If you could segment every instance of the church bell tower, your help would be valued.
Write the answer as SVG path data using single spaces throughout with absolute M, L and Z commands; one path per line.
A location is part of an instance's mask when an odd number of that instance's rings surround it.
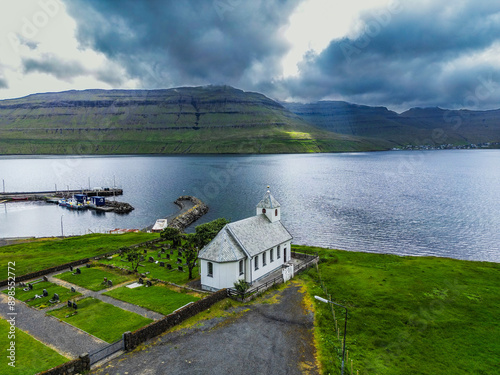
M 263 214 L 272 222 L 280 221 L 281 215 L 280 209 L 281 210 L 279 202 L 273 197 L 270 191 L 268 185 L 268 189 L 262 200 L 257 204 L 256 209 L 256 214 L 258 215 Z

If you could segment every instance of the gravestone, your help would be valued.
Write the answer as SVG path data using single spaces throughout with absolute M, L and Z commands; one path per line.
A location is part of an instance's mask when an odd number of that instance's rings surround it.
M 57 301 L 61 300 L 60 299 L 58 294 L 56 293 L 54 293 L 53 299 Z
M 160 267 L 165 267 L 165 263 L 163 262 L 159 262 Z
M 67 302 L 67 306 L 71 308 L 72 307 L 72 303 L 69 299 Z
M 47 297 L 48 295 L 48 293 L 46 289 L 45 290 L 44 288 L 42 293 L 43 297 Z
M 162 247 L 161 252 L 163 255 L 166 251 L 166 249 L 164 248 L 163 249 Z
M 77 275 L 81 274 L 81 272 L 80 268 L 76 268 L 76 273 Z
M 74 292 L 72 293 L 76 292 L 75 288 L 73 287 L 71 287 L 71 292 Z
M 70 266 L 69 268 L 72 273 L 73 270 L 73 266 Z
M 166 265 L 168 270 L 172 270 L 172 268 L 171 264 L 168 264 Z
M 182 259 L 178 258 L 177 257 L 177 262 L 175 263 L 182 264 Z
M 112 287 L 113 285 L 113 284 L 112 280 L 108 280 L 108 287 Z
M 184 272 L 183 269 L 183 267 L 182 266 L 178 266 L 178 271 L 180 271 Z
M 170 254 L 167 254 L 166 257 L 166 259 L 170 260 Z
M 149 287 L 153 286 L 152 285 L 151 281 L 149 280 L 146 281 L 146 286 Z
M 77 309 L 77 305 L 76 302 L 74 302 L 73 301 L 72 306 L 75 310 Z
M 91 268 L 91 265 L 90 264 L 86 264 L 86 268 Z
M 144 249 L 143 253 L 144 251 L 144 254 L 147 254 L 147 249 Z
M 172 248 L 170 251 L 170 255 L 173 255 L 174 252 Z
M 153 257 L 149 257 L 148 261 L 151 263 L 154 263 L 154 258 Z
M 107 284 L 108 279 L 107 281 L 107 277 L 104 277 L 103 280 L 104 285 L 106 282 Z
M 33 285 L 32 284 L 28 284 L 28 289 L 31 290 L 33 289 Z
M 142 278 L 139 278 L 138 282 L 139 284 L 143 284 L 144 282 Z

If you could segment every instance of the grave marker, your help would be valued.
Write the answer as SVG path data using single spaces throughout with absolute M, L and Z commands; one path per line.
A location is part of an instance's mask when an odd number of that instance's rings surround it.
M 171 264 L 168 264 L 166 265 L 168 270 L 172 270 L 172 268 Z
M 159 262 L 160 267 L 165 267 L 165 263 L 163 262 Z

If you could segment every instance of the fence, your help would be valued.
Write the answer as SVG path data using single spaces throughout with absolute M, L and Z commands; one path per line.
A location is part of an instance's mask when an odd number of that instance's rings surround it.
M 228 297 L 235 298 L 240 300 L 244 302 L 247 302 L 259 295 L 259 292 L 263 292 L 273 286 L 273 285 L 285 282 L 282 274 L 267 282 L 254 288 L 249 289 L 242 293 L 233 288 L 228 288 L 227 293 Z M 299 253 L 292 251 L 291 256 L 297 259 L 303 259 L 305 261 L 294 267 L 294 273 L 296 274 L 300 272 L 319 261 L 319 257 L 317 253 L 313 255 L 304 253 Z
M 123 336 L 122 338 L 106 347 L 89 354 L 90 361 L 90 365 L 92 365 L 105 358 L 121 350 L 124 350 L 124 341 Z

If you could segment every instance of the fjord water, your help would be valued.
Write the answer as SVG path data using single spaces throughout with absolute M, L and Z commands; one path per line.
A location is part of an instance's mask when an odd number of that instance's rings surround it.
M 445 151 L 414 151 L 363 153 L 295 155 L 186 156 L 25 157 L 0 156 L 0 179 L 4 179 L 6 191 L 30 191 L 74 189 L 99 186 L 112 187 L 114 183 L 124 189 L 124 195 L 116 198 L 134 205 L 135 210 L 128 215 L 98 214 L 93 211 L 73 211 L 54 205 L 37 202 L 22 202 L 2 204 L 0 208 L 0 237 L 41 236 L 66 235 L 108 231 L 115 228 L 144 228 L 176 211 L 173 201 L 181 195 L 195 195 L 207 203 L 211 210 L 197 224 L 221 217 L 238 220 L 255 214 L 255 206 L 265 192 L 267 184 L 282 207 L 282 220 L 294 237 L 294 243 L 352 250 L 409 255 L 427 255 L 500 262 L 500 150 L 449 150 Z

